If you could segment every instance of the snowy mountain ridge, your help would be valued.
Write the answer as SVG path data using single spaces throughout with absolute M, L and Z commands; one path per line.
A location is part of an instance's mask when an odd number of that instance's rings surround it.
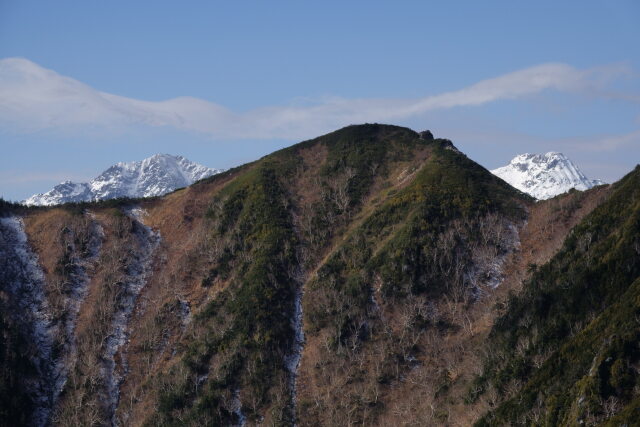
M 223 170 L 209 168 L 193 162 L 181 156 L 175 156 L 167 154 L 157 154 L 141 161 L 131 162 L 120 162 L 110 167 L 88 183 L 77 183 L 66 181 L 57 185 L 51 190 L 45 193 L 33 195 L 23 202 L 28 205 L 37 205 L 48 206 L 71 202 L 76 202 L 100 200 L 122 197 L 149 197 L 162 195 L 179 188 L 187 186 L 196 181 L 221 172 Z
M 508 165 L 490 171 L 516 188 L 540 200 L 548 199 L 564 193 L 573 188 L 583 191 L 605 183 L 600 180 L 589 180 L 572 161 L 562 153 L 556 152 L 549 152 L 544 154 L 531 154 L 527 153 L 518 155 L 512 159 Z

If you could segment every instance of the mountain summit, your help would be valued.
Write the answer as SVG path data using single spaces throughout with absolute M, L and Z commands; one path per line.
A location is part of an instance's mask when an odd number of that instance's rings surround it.
M 209 168 L 193 162 L 181 156 L 175 156 L 167 154 L 157 154 L 141 161 L 133 162 L 120 162 L 110 167 L 88 183 L 74 183 L 70 181 L 65 181 L 46 193 L 33 195 L 24 201 L 26 205 L 43 205 L 47 206 L 71 202 L 78 202 L 109 199 L 123 197 L 147 197 L 163 195 L 176 189 L 190 185 L 194 182 L 220 172 L 221 170 Z
M 514 187 L 540 200 L 545 200 L 566 192 L 573 188 L 583 191 L 602 184 L 602 181 L 588 179 L 572 161 L 562 153 L 554 152 L 549 152 L 545 154 L 521 154 L 513 158 L 508 165 L 492 170 L 493 174 L 501 178 Z

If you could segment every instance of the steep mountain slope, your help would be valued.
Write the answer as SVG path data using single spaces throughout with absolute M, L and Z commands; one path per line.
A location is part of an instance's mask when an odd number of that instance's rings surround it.
M 346 421 L 376 423 L 386 413 L 385 406 L 406 375 L 424 365 L 433 332 L 449 333 L 456 329 L 459 320 L 454 312 L 441 310 L 439 306 L 447 301 L 460 309 L 500 283 L 502 262 L 518 246 L 517 230 L 524 220 L 526 199 L 458 152 L 445 140 L 435 140 L 422 166 L 409 172 L 412 176 L 404 185 L 392 187 L 380 200 L 376 200 L 335 244 L 317 266 L 305 285 L 305 323 L 308 342 L 302 359 L 299 400 L 305 416 L 302 425 L 335 425 Z
M 181 156 L 174 156 L 166 154 L 157 154 L 141 161 L 128 163 L 122 162 L 112 166 L 88 183 L 75 183 L 68 181 L 61 183 L 48 192 L 41 194 L 34 195 L 25 200 L 25 204 L 30 205 L 50 206 L 64 203 L 100 200 L 127 197 L 132 198 L 158 196 L 189 185 L 196 181 L 221 172 L 220 170 L 208 168 L 193 162 Z
M 481 420 L 479 425 L 511 424 L 515 423 L 557 425 L 599 424 L 607 421 L 612 425 L 631 425 L 639 420 L 640 412 L 639 374 L 640 358 L 640 328 L 638 321 L 640 308 L 640 166 L 613 186 L 610 197 L 575 227 L 558 254 L 547 264 L 535 268 L 535 272 L 521 293 L 509 301 L 508 309 L 493 328 L 488 345 L 491 349 L 486 360 L 483 375 L 478 379 L 476 391 L 481 394 L 490 389 L 497 391 L 499 398 L 497 408 Z
M 544 200 L 564 193 L 574 188 L 582 191 L 604 183 L 599 180 L 591 180 L 586 177 L 571 160 L 561 153 L 549 152 L 545 154 L 522 154 L 514 157 L 508 165 L 490 171 L 516 188 L 538 199 Z
M 0 202 L 0 216 L 22 222 L 32 259 L 41 269 L 40 287 L 53 351 L 46 358 L 60 391 L 46 388 L 46 402 L 30 394 L 29 381 L 43 379 L 32 366 L 43 359 L 42 347 L 29 344 L 30 328 L 13 326 L 34 320 L 20 318 L 10 307 L 16 297 L 4 287 L 0 297 L 0 401 L 8 404 L 26 395 L 22 405 L 31 414 L 41 407 L 55 425 L 470 425 L 501 401 L 499 395 L 486 385 L 495 380 L 488 374 L 475 379 L 492 360 L 482 355 L 495 318 L 504 314 L 509 294 L 522 292 L 522 282 L 556 254 L 568 232 L 612 193 L 609 185 L 536 203 L 460 153 L 449 141 L 395 126 L 360 124 L 284 149 L 247 165 L 221 173 L 160 198 L 72 204 L 52 208 L 22 207 Z M 20 245 L 10 244 L 3 247 L 14 258 Z M 26 414 L 18 424 L 34 422 Z

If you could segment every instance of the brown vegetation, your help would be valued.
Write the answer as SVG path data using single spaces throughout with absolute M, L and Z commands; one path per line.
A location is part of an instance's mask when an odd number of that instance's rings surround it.
M 574 192 L 535 204 L 495 180 L 481 168 L 473 171 L 504 193 L 507 200 L 526 210 L 526 219 L 491 200 L 492 195 L 462 197 L 454 192 L 435 195 L 430 180 L 457 183 L 441 164 L 467 161 L 462 155 L 438 146 L 440 140 L 424 141 L 405 129 L 374 130 L 371 152 L 362 157 L 341 154 L 327 142 L 309 142 L 273 155 L 268 160 L 286 172 L 274 174 L 283 191 L 278 200 L 290 216 L 292 232 L 286 240 L 278 235 L 277 261 L 290 268 L 286 275 L 294 285 L 303 285 L 306 339 L 297 379 L 297 419 L 299 425 L 470 425 L 496 403 L 491 390 L 472 405 L 464 403 L 472 378 L 480 372 L 482 355 L 479 351 L 510 292 L 518 292 L 532 267 L 545 262 L 558 251 L 570 229 L 609 195 L 608 185 L 584 193 Z M 63 209 L 36 210 L 25 218 L 27 234 L 47 276 L 46 294 L 55 319 L 63 319 L 70 302 L 65 290 L 71 269 L 81 264 L 89 278 L 72 337 L 62 330 L 58 342 L 75 342 L 75 353 L 68 360 L 68 378 L 56 408 L 54 425 L 109 425 L 114 417 L 120 425 L 142 425 L 158 414 L 161 396 L 183 390 L 190 400 L 170 412 L 181 423 L 199 424 L 189 414 L 189 405 L 196 405 L 206 389 L 215 397 L 219 419 L 236 420 L 241 409 L 250 414 L 249 423 L 274 423 L 289 419 L 288 408 L 293 397 L 284 371 L 272 374 L 263 395 L 253 383 L 263 352 L 251 359 L 248 342 L 272 339 L 269 329 L 254 330 L 252 336 L 224 341 L 225 333 L 237 326 L 228 307 L 242 293 L 238 280 L 255 264 L 266 230 L 251 231 L 250 237 L 240 235 L 252 224 L 234 225 L 241 210 L 232 211 L 232 195 L 254 190 L 263 182 L 250 180 L 259 168 L 255 163 L 157 199 L 138 203 L 147 212 L 141 222 L 160 234 L 160 243 L 152 256 L 152 268 L 129 319 L 127 341 L 115 357 L 115 373 L 122 376 L 116 413 L 109 405 L 105 349 L 123 293 L 121 286 L 141 248 L 135 234 L 136 223 L 119 208 L 99 207 L 79 214 Z M 371 260 L 404 252 L 393 246 L 407 231 L 407 224 L 413 224 L 429 253 L 433 277 L 444 278 L 440 288 L 414 291 L 405 283 L 389 283 L 385 275 L 392 274 Z M 429 222 L 429 209 L 440 209 L 450 198 L 457 213 L 436 226 Z M 236 362 L 235 388 L 219 393 L 209 384 L 227 381 L 224 369 Z M 93 260 L 85 249 L 97 223 L 103 230 L 100 251 Z M 188 352 L 202 351 L 206 373 L 188 371 Z M 346 284 L 341 288 L 323 283 L 345 278 Z M 283 254 L 292 253 L 298 265 L 293 269 Z M 412 144 L 392 146 L 396 138 L 407 138 Z M 331 322 L 341 316 L 347 319 L 337 330 Z M 364 291 L 353 295 L 343 289 L 349 286 Z M 210 314 L 195 323 L 192 319 L 205 311 Z M 232 217 L 225 224 L 221 214 L 228 211 Z M 224 266 L 229 274 L 211 274 Z M 431 196 L 443 202 L 431 206 Z M 339 273 L 325 273 L 336 265 Z M 426 219 L 417 218 L 422 208 Z M 384 225 L 369 229 L 371 223 Z

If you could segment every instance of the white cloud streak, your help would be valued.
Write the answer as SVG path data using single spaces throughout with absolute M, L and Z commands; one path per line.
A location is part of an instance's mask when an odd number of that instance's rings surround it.
M 50 131 L 74 134 L 94 130 L 126 131 L 128 127 L 140 125 L 157 127 L 166 126 L 182 130 L 200 133 L 221 139 L 268 139 L 272 138 L 295 139 L 311 137 L 348 124 L 368 122 L 390 122 L 417 116 L 430 111 L 469 106 L 478 106 L 500 100 L 523 98 L 549 89 L 564 92 L 592 92 L 612 78 L 628 72 L 628 68 L 616 65 L 585 70 L 580 70 L 561 63 L 543 64 L 486 80 L 456 91 L 414 99 L 361 99 L 327 98 L 305 105 L 275 106 L 259 108 L 245 112 L 235 112 L 215 103 L 191 97 L 182 97 L 156 102 L 134 99 L 102 92 L 71 78 L 63 76 L 23 58 L 8 58 L 0 60 L 0 127 L 14 132 L 28 132 Z

